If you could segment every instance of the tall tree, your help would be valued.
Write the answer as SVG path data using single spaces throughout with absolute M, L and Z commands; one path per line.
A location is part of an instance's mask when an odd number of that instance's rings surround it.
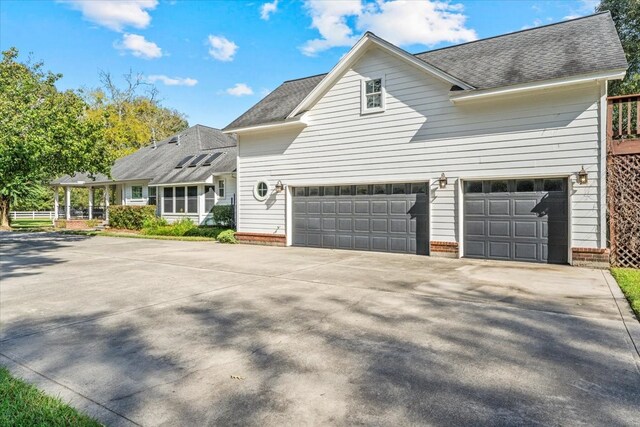
M 0 64 L 0 227 L 9 226 L 9 208 L 16 199 L 33 193 L 35 187 L 45 184 L 56 176 L 78 172 L 89 173 L 109 173 L 113 158 L 99 125 L 87 119 L 88 107 L 80 95 L 72 91 L 59 92 L 54 84 L 62 75 L 43 70 L 43 63 L 19 62 L 17 49 L 13 48 L 3 52 Z
M 611 82 L 609 86 L 609 95 L 613 96 L 619 95 L 640 93 L 640 0 L 601 0 L 600 4 L 596 7 L 596 11 L 600 12 L 605 11 L 610 11 L 624 49 L 629 67 L 625 79 L 621 81 Z
M 145 81 L 142 75 L 129 72 L 123 76 L 124 84 L 119 86 L 108 72 L 100 72 L 101 87 L 88 92 L 85 97 L 91 107 L 90 120 L 103 126 L 105 131 L 105 138 L 109 143 L 112 150 L 117 158 L 125 156 L 154 141 L 162 139 L 183 130 L 189 126 L 185 116 L 175 110 L 162 107 L 157 97 L 158 93 L 155 87 Z

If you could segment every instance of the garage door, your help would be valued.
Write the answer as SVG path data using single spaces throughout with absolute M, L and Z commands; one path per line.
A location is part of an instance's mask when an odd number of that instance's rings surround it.
M 293 245 L 298 246 L 422 254 L 427 255 L 429 249 L 427 183 L 393 184 L 295 187 L 293 191 Z
M 468 257 L 551 263 L 567 263 L 568 239 L 568 217 L 567 180 L 562 178 L 551 179 L 494 180 L 486 181 L 465 181 L 464 186 L 464 255 Z

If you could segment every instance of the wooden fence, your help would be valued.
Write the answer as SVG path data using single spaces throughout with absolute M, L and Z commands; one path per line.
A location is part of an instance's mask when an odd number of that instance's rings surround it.
M 607 138 L 607 172 L 609 239 L 611 250 L 611 262 L 612 266 L 640 268 L 640 123 L 640 94 L 612 97 L 608 97 Z

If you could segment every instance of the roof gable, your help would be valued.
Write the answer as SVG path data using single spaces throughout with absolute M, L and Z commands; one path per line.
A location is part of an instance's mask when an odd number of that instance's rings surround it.
M 567 21 L 412 55 L 369 33 L 367 40 L 374 40 L 392 50 L 404 60 L 411 58 L 423 63 L 425 68 L 434 73 L 443 73 L 451 79 L 463 83 L 455 85 L 467 90 L 455 92 L 459 94 L 558 79 L 566 79 L 577 76 L 623 70 L 627 68 L 626 58 L 609 11 Z M 277 124 L 296 117 L 313 103 L 333 83 L 328 81 L 332 73 L 338 74 L 338 66 L 345 63 L 346 56 L 330 73 L 285 82 L 226 127 L 224 131 L 231 132 L 239 128 L 246 128 L 266 124 Z M 349 53 L 354 53 L 356 46 Z M 364 37 L 358 43 L 365 41 Z

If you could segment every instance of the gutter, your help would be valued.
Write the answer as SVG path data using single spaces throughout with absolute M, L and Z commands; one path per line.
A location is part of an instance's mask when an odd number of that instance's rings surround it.
M 303 119 L 304 115 L 300 117 L 295 119 L 286 120 L 281 122 L 270 123 L 266 124 L 259 124 L 254 126 L 250 126 L 235 128 L 226 129 L 221 132 L 228 134 L 248 134 L 257 132 L 270 131 L 275 131 L 283 129 L 293 129 L 298 128 L 302 129 L 308 125 Z
M 592 82 L 598 83 L 604 80 L 616 80 L 623 79 L 626 73 L 626 68 L 622 69 L 618 69 L 605 72 L 589 74 L 570 78 L 565 78 L 532 83 L 521 84 L 491 89 L 481 90 L 462 91 L 450 92 L 450 99 L 452 103 L 462 102 L 504 95 L 517 94 L 537 90 L 551 89 L 557 87 Z

